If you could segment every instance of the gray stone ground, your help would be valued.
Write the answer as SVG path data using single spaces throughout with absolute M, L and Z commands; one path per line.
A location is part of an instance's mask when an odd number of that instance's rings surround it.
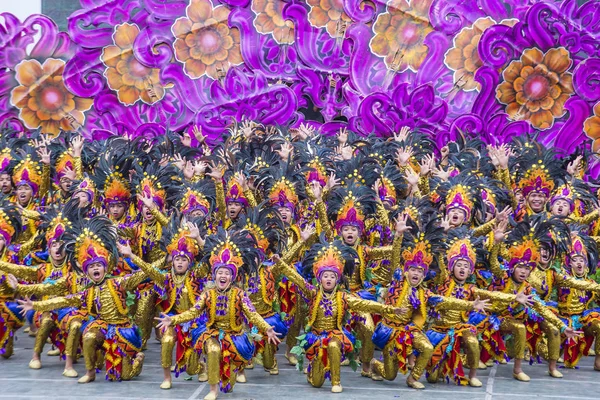
M 280 399 L 288 397 L 295 399 L 391 399 L 398 398 L 421 399 L 475 399 L 479 400 L 533 398 L 560 399 L 598 399 L 600 390 L 600 372 L 593 372 L 593 357 L 583 359 L 579 370 L 562 370 L 565 376 L 562 380 L 547 377 L 545 365 L 526 366 L 525 371 L 533 380 L 527 384 L 512 380 L 511 365 L 502 365 L 480 372 L 480 378 L 483 383 L 483 388 L 457 387 L 453 385 L 442 384 L 432 385 L 425 382 L 426 390 L 418 391 L 406 387 L 403 377 L 399 376 L 394 382 L 374 382 L 355 373 L 348 367 L 342 367 L 342 384 L 345 391 L 341 394 L 331 394 L 329 381 L 320 389 L 312 388 L 306 381 L 305 376 L 286 364 L 281 349 L 278 357 L 281 372 L 279 376 L 270 376 L 259 367 L 247 372 L 248 383 L 236 385 L 233 393 L 220 395 L 219 399 Z M 15 355 L 9 360 L 0 359 L 0 398 L 15 399 L 119 399 L 127 400 L 140 399 L 202 399 L 208 391 L 208 386 L 197 382 L 195 377 L 191 380 L 185 380 L 183 375 L 175 379 L 172 390 L 164 391 L 159 388 L 162 378 L 159 356 L 160 345 L 154 341 L 150 342 L 142 375 L 133 381 L 117 383 L 104 381 L 102 373 L 98 375 L 98 381 L 85 385 L 78 385 L 75 379 L 62 378 L 63 363 L 56 357 L 42 356 L 43 368 L 39 370 L 30 370 L 27 366 L 30 359 L 33 339 L 19 331 Z M 82 361 L 75 366 L 82 375 L 84 367 Z

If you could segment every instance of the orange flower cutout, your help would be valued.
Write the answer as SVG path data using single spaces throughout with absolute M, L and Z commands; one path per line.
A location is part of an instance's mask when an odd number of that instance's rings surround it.
M 592 151 L 596 153 L 600 151 L 600 101 L 593 107 L 594 115 L 588 118 L 584 123 L 584 132 L 589 138 L 593 140 Z
M 465 91 L 480 90 L 480 84 L 474 80 L 474 73 L 483 65 L 478 53 L 478 44 L 482 35 L 485 30 L 496 23 L 493 19 L 489 17 L 477 19 L 472 26 L 463 28 L 453 39 L 453 47 L 449 49 L 445 56 L 445 64 L 451 69 L 455 71 L 454 76 L 454 83 Z M 512 27 L 518 20 L 504 20 L 499 23 Z
M 552 127 L 555 119 L 565 115 L 564 104 L 573 92 L 572 81 L 572 74 L 567 72 L 572 63 L 569 52 L 565 48 L 561 47 L 548 50 L 545 54 L 537 48 L 526 49 L 519 60 L 512 61 L 503 72 L 504 81 L 496 89 L 496 96 L 499 101 L 507 106 L 505 111 L 512 120 L 527 120 L 537 129 L 547 129 Z
M 257 15 L 253 22 L 254 25 L 257 31 L 264 34 L 273 34 L 273 38 L 280 44 L 290 44 L 294 42 L 294 26 L 293 22 L 284 20 L 282 13 L 284 7 L 287 3 L 281 0 L 253 0 L 252 5 L 252 9 Z
M 192 78 L 199 78 L 205 74 L 216 80 L 226 72 L 230 65 L 240 65 L 243 61 L 240 49 L 240 31 L 236 28 L 229 28 L 228 23 L 229 9 L 222 5 L 214 7 L 210 0 L 192 0 L 186 11 L 186 16 L 176 20 L 172 28 L 173 33 L 176 38 L 174 45 L 176 59 L 183 63 L 186 74 Z
M 425 37 L 434 30 L 429 22 L 427 13 L 429 9 L 430 1 L 413 2 L 409 5 L 405 0 L 392 0 L 386 6 L 387 11 L 379 15 L 373 27 L 375 35 L 370 42 L 370 47 L 373 53 L 379 56 L 385 57 L 385 64 L 390 69 L 401 72 L 409 69 L 416 72 L 426 58 L 429 49 L 424 43 Z
M 15 67 L 16 79 L 20 85 L 13 89 L 11 93 L 11 104 L 20 109 L 19 117 L 29 129 L 41 128 L 41 132 L 53 136 L 59 134 L 61 129 L 67 131 L 73 130 L 84 124 L 85 118 L 84 112 L 90 109 L 93 103 L 92 99 L 79 97 L 72 94 L 64 85 L 63 76 L 65 61 L 52 58 L 44 60 L 43 66 L 38 60 L 24 60 Z
M 108 67 L 104 73 L 110 88 L 116 91 L 119 101 L 127 105 L 132 105 L 141 99 L 145 104 L 152 104 L 163 99 L 165 92 L 164 88 L 159 81 L 159 75 L 160 69 L 147 67 L 138 61 L 133 54 L 133 44 L 140 31 L 139 27 L 134 24 L 127 23 L 116 26 L 113 36 L 113 45 L 104 47 L 100 60 Z
M 352 20 L 345 12 L 343 8 L 343 0 L 306 0 L 311 9 L 308 16 L 310 24 L 315 27 L 320 28 L 325 27 L 330 36 L 337 37 L 345 31 L 340 25 L 343 23 L 347 24 Z

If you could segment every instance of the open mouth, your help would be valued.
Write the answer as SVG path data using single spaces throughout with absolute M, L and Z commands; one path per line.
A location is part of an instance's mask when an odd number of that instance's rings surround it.
M 99 279 L 103 276 L 102 275 L 100 271 L 93 271 L 92 273 L 92 277 L 95 279 Z
M 227 279 L 225 278 L 219 278 L 218 282 L 223 285 L 227 284 Z

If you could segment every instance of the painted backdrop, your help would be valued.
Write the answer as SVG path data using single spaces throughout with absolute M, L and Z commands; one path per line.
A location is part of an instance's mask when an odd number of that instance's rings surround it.
M 333 134 L 343 125 L 358 133 L 387 136 L 405 125 L 430 133 L 440 144 L 462 133 L 478 136 L 489 142 L 504 142 L 517 135 L 538 133 L 545 143 L 569 151 L 582 144 L 600 150 L 600 1 L 496 0 L 330 0 L 80 0 L 81 7 L 68 18 L 68 32 L 59 32 L 55 23 L 44 15 L 35 15 L 22 22 L 7 12 L 0 17 L 0 127 L 23 130 L 38 129 L 52 136 L 63 130 L 79 129 L 89 139 L 112 135 L 161 135 L 166 129 L 181 130 L 198 123 L 211 138 L 218 138 L 232 122 L 247 119 L 290 127 L 306 122 L 317 126 L 322 134 Z

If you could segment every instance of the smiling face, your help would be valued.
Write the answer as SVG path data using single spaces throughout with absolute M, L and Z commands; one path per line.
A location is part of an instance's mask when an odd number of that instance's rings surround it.
M 552 252 L 546 246 L 542 246 L 540 249 L 540 265 L 544 267 L 548 265 L 551 262 L 552 258 Z
M 66 257 L 66 253 L 62 241 L 55 240 L 51 242 L 49 249 L 49 254 L 52 261 L 57 265 L 61 264 L 64 260 Z
M 527 280 L 530 274 L 531 270 L 529 266 L 522 264 L 516 265 L 513 271 L 513 279 L 518 283 L 522 283 Z
M 173 262 L 173 268 L 175 272 L 176 275 L 182 275 L 186 273 L 187 272 L 190 265 L 190 260 L 185 256 L 181 256 L 179 255 L 174 257 Z
M 540 212 L 543 210 L 547 200 L 547 196 L 543 193 L 537 192 L 532 192 L 526 197 L 527 204 L 535 213 Z
M 582 256 L 573 256 L 570 260 L 570 266 L 572 271 L 575 276 L 580 277 L 584 277 L 586 273 L 587 265 L 585 258 Z
M 24 207 L 28 205 L 31 200 L 33 196 L 33 191 L 31 187 L 30 186 L 26 184 L 22 184 L 17 187 L 16 192 L 17 200 L 20 205 Z
M 104 278 L 106 274 L 106 268 L 103 264 L 99 262 L 95 262 L 95 263 L 90 264 L 87 269 L 86 273 L 89 279 L 96 283 L 100 283 Z
M 278 207 L 278 210 L 282 220 L 285 224 L 291 224 L 293 215 L 291 210 L 287 207 Z
M 345 244 L 349 246 L 354 246 L 357 242 L 359 238 L 359 231 L 358 227 L 350 225 L 346 225 L 342 227 L 341 233 L 342 239 L 344 243 Z
M 228 217 L 232 220 L 233 220 L 237 219 L 243 207 L 241 203 L 234 201 L 229 201 L 227 204 L 227 211 Z
M 9 174 L 3 173 L 1 174 L 0 175 L 0 190 L 3 194 L 7 194 L 11 193 L 13 189 L 11 177 Z
M 453 271 L 453 275 L 456 281 L 460 283 L 464 283 L 469 276 L 470 274 L 471 269 L 470 265 L 467 261 L 463 260 L 459 260 L 454 263 Z
M 111 218 L 115 220 L 119 220 L 123 217 L 125 213 L 126 207 L 125 203 L 121 202 L 113 202 L 108 205 L 108 210 Z
M 410 267 L 406 273 L 406 279 L 408 279 L 410 285 L 412 286 L 416 286 L 420 284 L 424 278 L 424 271 L 422 268 L 416 267 Z
M 217 270 L 215 274 L 215 282 L 217 289 L 222 290 L 223 290 L 227 289 L 230 285 L 232 281 L 233 277 L 231 270 L 227 268 L 222 267 Z
M 323 289 L 327 292 L 329 292 L 333 291 L 337 284 L 338 280 L 338 276 L 335 272 L 331 271 L 325 271 L 321 274 L 320 279 L 320 284 Z
M 464 211 L 458 208 L 451 208 L 453 209 L 448 210 L 447 214 L 450 224 L 451 227 L 458 227 L 462 225 L 465 221 L 466 215 Z
M 570 205 L 568 201 L 561 199 L 559 199 L 553 202 L 551 209 L 551 213 L 556 216 L 558 216 L 567 217 L 570 213 Z

